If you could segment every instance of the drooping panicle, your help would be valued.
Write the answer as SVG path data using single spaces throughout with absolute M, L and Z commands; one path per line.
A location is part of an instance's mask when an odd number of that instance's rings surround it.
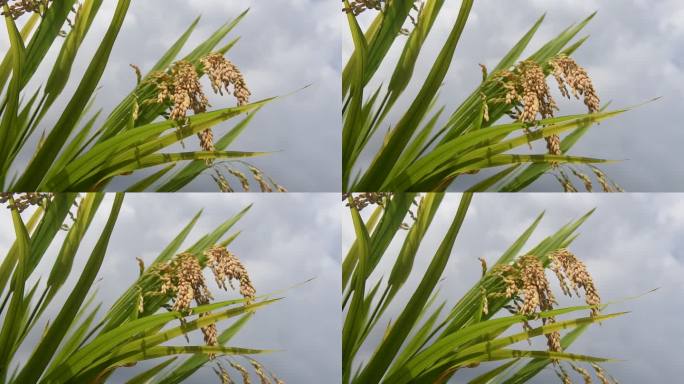
M 238 106 L 248 104 L 251 93 L 248 88 L 243 75 L 238 67 L 220 53 L 211 53 L 200 60 L 211 82 L 212 87 L 215 92 L 223 96 L 223 90 L 230 92 L 229 87 L 233 86 L 233 95 L 236 97 Z
M 213 246 L 205 252 L 207 259 L 207 265 L 212 271 L 219 287 L 225 290 L 227 289 L 226 280 L 232 288 L 232 280 L 238 281 L 240 286 L 240 294 L 249 302 L 254 301 L 256 292 L 246 269 L 240 260 L 232 253 L 222 246 Z
M 378 11 L 382 10 L 382 5 L 385 0 L 358 0 L 349 2 L 349 7 L 343 8 L 343 12 L 350 13 L 357 16 L 366 10 L 378 10 Z
M 569 296 L 573 292 L 580 297 L 580 289 L 584 290 L 585 298 L 587 305 L 593 306 L 591 313 L 592 316 L 597 316 L 601 310 L 597 307 L 601 305 L 601 300 L 594 283 L 593 279 L 587 270 L 586 265 L 573 254 L 566 249 L 560 249 L 553 252 L 549 257 L 552 263 L 550 267 L 554 272 L 560 282 L 564 293 Z
M 501 280 L 502 286 L 498 291 L 491 291 L 486 295 L 490 297 L 512 299 L 516 312 L 522 315 L 533 316 L 541 312 L 552 310 L 557 302 L 551 289 L 550 283 L 546 276 L 542 260 L 534 255 L 526 255 L 519 258 L 512 264 L 498 265 L 491 269 L 491 274 Z M 559 249 L 550 253 L 548 268 L 554 272 L 558 279 L 562 292 L 569 296 L 573 291 L 579 296 L 580 290 L 584 290 L 585 300 L 589 306 L 594 306 L 591 316 L 595 316 L 599 313 L 600 298 L 584 263 L 566 249 Z M 562 351 L 560 332 L 552 332 L 546 335 L 548 347 L 550 351 L 558 352 Z M 542 323 L 548 325 L 556 322 L 555 316 L 547 316 L 542 319 Z
M 53 195 L 52 193 L 40 193 L 36 192 L 18 193 L 0 192 L 0 204 L 7 204 L 8 209 L 16 208 L 20 213 L 31 206 L 43 205 L 45 201 L 52 199 Z M 13 204 L 9 201 L 14 201 Z
M 566 55 L 561 54 L 549 62 L 553 69 L 553 74 L 558 84 L 560 91 L 564 97 L 570 98 L 570 93 L 567 88 L 569 86 L 576 99 L 583 95 L 585 105 L 590 113 L 597 113 L 600 109 L 600 100 L 594 87 L 593 83 L 586 70 L 570 57 Z
M 524 60 L 512 69 L 499 71 L 491 77 L 499 82 L 505 91 L 505 96 L 500 100 L 516 109 L 509 114 L 517 120 L 529 124 L 537 124 L 537 117 L 544 119 L 554 117 L 554 111 L 559 109 L 550 92 L 544 69 L 540 64 L 532 60 Z M 589 76 L 584 68 L 579 65 L 569 56 L 562 54 L 548 61 L 562 96 L 570 98 L 570 91 L 577 98 L 584 96 L 584 102 L 590 113 L 598 112 L 600 107 L 600 100 Z M 556 155 L 562 155 L 560 136 L 553 134 L 545 137 L 549 154 Z
M 27 13 L 36 13 L 41 15 L 44 15 L 52 0 L 0 0 L 0 7 L 8 5 L 9 10 L 6 14 L 4 11 L 0 12 L 2 16 L 8 15 L 15 20 Z
M 174 93 L 172 95 L 173 107 L 170 114 L 170 118 L 176 120 L 180 120 L 185 118 L 189 110 L 192 110 L 195 114 L 205 112 L 208 105 L 208 100 L 201 87 L 196 69 L 191 63 L 182 60 L 175 63 L 172 68 L 173 86 Z

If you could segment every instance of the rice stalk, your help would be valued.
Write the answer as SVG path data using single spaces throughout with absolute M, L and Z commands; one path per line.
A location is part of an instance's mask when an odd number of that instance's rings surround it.
M 0 382 L 14 384 L 33 382 L 48 383 L 113 382 L 112 375 L 152 358 L 163 358 L 162 368 L 177 360 L 180 364 L 164 369 L 153 367 L 139 373 L 148 383 L 161 383 L 185 379 L 204 366 L 211 366 L 228 357 L 252 357 L 266 350 L 230 347 L 228 343 L 259 309 L 278 300 L 258 297 L 244 263 L 225 248 L 236 236 L 222 240 L 233 224 L 245 214 L 246 209 L 202 237 L 185 251 L 178 250 L 198 220 L 199 214 L 168 244 L 161 244 L 160 256 L 148 265 L 138 256 L 134 260 L 139 274 L 110 308 L 102 311 L 96 277 L 107 272 L 100 269 L 116 244 L 110 244 L 111 235 L 118 226 L 118 215 L 124 204 L 124 194 L 117 194 L 110 208 L 103 206 L 104 195 L 99 193 L 14 194 L 2 193 L 2 205 L 8 205 L 16 239 L 0 263 L 0 341 L 5 348 L 0 349 Z M 208 273 L 212 274 L 219 288 L 227 291 L 234 281 L 238 284 L 239 299 L 220 299 L 209 289 Z M 55 242 L 57 233 L 70 221 L 58 255 L 48 246 Z M 104 228 L 90 228 L 93 219 L 101 214 L 108 218 Z M 202 334 L 205 345 L 195 345 L 188 336 L 196 330 Z M 77 252 L 91 253 L 85 263 L 73 263 Z M 97 244 L 90 246 L 83 242 L 85 235 L 94 231 Z M 177 340 L 183 336 L 189 345 L 166 345 Z M 268 371 L 259 363 L 260 370 L 253 375 L 259 378 Z M 40 264 L 48 267 L 49 275 L 41 276 L 45 269 L 36 267 Z M 20 211 L 32 217 L 25 223 Z M 222 323 L 228 321 L 233 324 L 223 329 Z M 222 377 L 224 383 L 235 379 Z M 69 278 L 77 284 L 65 284 Z M 21 350 L 31 350 L 26 357 Z M 71 211 L 78 200 L 75 214 Z
M 448 36 L 443 40 L 439 56 L 427 59 L 431 69 L 424 78 L 416 78 L 415 69 L 424 59 L 421 51 L 443 9 L 444 0 L 428 0 L 419 4 L 411 1 L 343 1 L 343 7 L 354 49 L 345 65 L 342 81 L 343 99 L 343 192 L 392 191 L 445 191 L 457 181 L 491 167 L 498 172 L 471 186 L 469 191 L 475 192 L 483 190 L 518 191 L 529 187 L 549 171 L 568 164 L 596 165 L 608 161 L 600 158 L 568 155 L 569 150 L 588 129 L 603 120 L 615 117 L 629 109 L 602 112 L 598 92 L 587 70 L 571 56 L 587 39 L 574 40 L 594 15 L 563 31 L 529 56 L 521 57 L 543 21 L 543 16 L 520 39 L 492 70 L 480 65 L 482 80 L 465 100 L 439 108 L 438 94 L 455 56 L 460 38 L 467 32 L 468 20 L 475 1 L 463 0 Z M 554 78 L 562 97 L 582 99 L 588 113 L 577 115 L 558 115 L 559 108 L 548 80 Z M 359 14 L 375 10 L 375 18 L 366 26 L 360 25 Z M 388 53 L 393 46 L 402 49 L 399 59 L 388 66 Z M 546 144 L 546 153 L 534 153 L 532 144 L 542 139 Z M 408 84 L 417 81 L 418 92 L 407 94 Z M 514 151 L 521 146 L 530 146 L 530 155 Z M 380 147 L 375 145 L 377 135 L 385 135 Z M 396 102 L 401 98 L 405 103 L 399 112 Z M 398 112 L 398 119 L 390 121 L 393 112 Z M 369 154 L 369 164 L 360 160 Z M 443 112 L 448 106 L 452 111 L 447 116 Z M 563 180 L 565 190 L 573 189 Z M 391 68 L 385 73 L 380 73 L 380 68 Z M 409 32 L 405 24 L 414 26 Z
M 211 175 L 213 161 L 232 160 L 265 155 L 260 152 L 226 150 L 251 120 L 250 116 L 275 98 L 251 101 L 247 77 L 227 56 L 237 40 L 223 43 L 231 31 L 246 15 L 246 11 L 213 32 L 208 38 L 202 39 L 189 55 L 180 56 L 200 21 L 196 19 L 151 68 L 130 64 L 136 78 L 129 94 L 117 101 L 110 111 L 98 110 L 95 93 L 106 71 L 112 51 L 129 11 L 131 0 L 116 0 L 113 14 L 95 52 L 84 52 L 82 42 L 90 35 L 93 22 L 101 11 L 102 0 L 66 0 L 57 2 L 46 0 L 2 0 L 0 4 L 8 26 L 6 34 L 10 44 L 0 66 L 0 95 L 5 101 L 0 108 L 0 191 L 99 191 L 108 189 L 112 181 L 153 169 L 153 173 L 125 188 L 132 191 L 151 190 L 180 190 L 202 174 Z M 209 105 L 204 78 L 218 95 L 230 91 L 237 101 L 213 108 Z M 198 135 L 200 144 L 186 152 L 170 152 L 168 148 L 192 135 Z M 85 71 L 73 71 L 76 56 L 91 55 Z M 246 117 L 226 133 L 219 134 L 220 124 L 241 116 Z M 65 98 L 63 91 L 72 83 L 77 84 L 76 91 Z M 37 71 L 40 66 L 51 69 L 47 76 L 40 78 Z M 26 152 L 31 155 L 28 163 L 19 163 L 20 154 Z M 55 58 L 47 54 L 51 48 L 59 52 Z M 48 114 L 58 116 L 53 120 L 46 120 Z M 28 148 L 36 139 L 39 144 L 34 148 Z
M 589 326 L 621 314 L 604 314 L 605 308 L 592 277 L 583 261 L 568 249 L 576 235 L 576 231 L 589 215 L 564 226 L 525 253 L 522 249 L 539 223 L 541 216 L 493 263 L 480 256 L 481 273 L 476 283 L 464 293 L 440 292 L 439 283 L 448 276 L 446 267 L 459 233 L 469 220 L 468 208 L 473 195 L 464 194 L 450 224 L 437 247 L 424 243 L 435 238 L 428 234 L 433 217 L 445 211 L 439 207 L 445 195 L 429 193 L 421 195 L 415 220 L 406 234 L 399 235 L 400 225 L 416 198 L 414 194 L 395 193 L 385 197 L 370 218 L 364 222 L 354 201 L 357 196 L 347 196 L 347 205 L 353 218 L 355 238 L 343 262 L 343 383 L 385 383 L 401 384 L 419 382 L 447 383 L 450 379 L 463 381 L 462 372 L 477 367 L 486 367 L 481 382 L 526 382 L 551 364 L 561 382 L 572 383 L 571 372 L 579 374 L 585 383 L 591 383 L 590 366 L 598 378 L 599 372 L 592 364 L 608 361 L 604 358 L 569 353 L 571 343 Z M 561 293 L 569 297 L 583 297 L 585 305 L 559 308 L 553 283 L 549 276 L 554 276 Z M 414 267 L 419 250 L 428 246 L 435 250 L 425 271 L 416 271 Z M 546 349 L 522 349 L 513 345 L 541 337 L 546 339 Z M 384 324 L 387 308 L 395 308 L 391 321 Z M 417 284 L 407 284 L 409 274 L 417 277 Z M 368 200 L 358 199 L 361 210 L 369 205 Z M 380 265 L 392 268 L 390 273 L 377 270 Z M 381 339 L 368 336 L 378 332 L 385 332 Z M 378 195 L 370 195 L 371 201 L 380 202 Z M 579 312 L 587 310 L 589 316 L 583 317 Z M 397 243 L 398 247 L 389 247 L 389 243 Z

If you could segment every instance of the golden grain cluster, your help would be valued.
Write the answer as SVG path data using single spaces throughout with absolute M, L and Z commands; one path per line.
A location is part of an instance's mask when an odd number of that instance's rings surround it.
M 204 113 L 209 106 L 209 101 L 200 82 L 201 73 L 206 73 L 211 83 L 212 88 L 215 93 L 223 95 L 223 90 L 229 91 L 231 86 L 239 107 L 249 103 L 250 92 L 240 70 L 229 60 L 220 53 L 213 52 L 200 59 L 202 67 L 198 69 L 191 63 L 185 60 L 181 60 L 174 63 L 169 71 L 156 71 L 151 73 L 146 82 L 154 85 L 157 91 L 156 98 L 147 101 L 170 106 L 169 119 L 178 121 L 182 125 L 187 124 L 187 114 L 191 111 L 195 114 Z M 201 148 L 206 151 L 215 151 L 213 133 L 210 128 L 198 133 Z
M 233 289 L 232 282 L 234 279 L 239 283 L 241 295 L 246 298 L 248 303 L 254 300 L 256 292 L 246 269 L 240 260 L 232 253 L 222 246 L 213 246 L 204 253 L 207 258 L 206 264 L 213 272 L 217 285 L 222 289 L 227 290 L 226 281 Z
M 362 13 L 367 10 L 382 10 L 382 5 L 385 0 L 357 0 L 349 2 L 349 7 L 344 7 L 343 11 L 347 13 L 351 13 L 356 16 L 360 15 Z
M 5 15 L 10 15 L 13 19 L 17 19 L 23 15 L 27 13 L 35 13 L 43 15 L 52 1 L 53 0 L 0 0 L 0 7 L 8 4 L 9 12 L 2 11 L 0 14 Z
M 17 194 L 17 193 L 0 192 L 0 204 L 5 206 L 9 209 L 16 208 L 21 213 L 30 206 L 43 205 L 45 201 L 51 199 L 54 195 L 51 193 L 42 193 L 34 192 Z
M 516 313 L 527 316 L 531 316 L 541 312 L 552 310 L 557 302 L 545 272 L 541 259 L 534 255 L 524 255 L 511 265 L 500 265 L 493 268 L 492 273 L 503 282 L 504 291 L 488 293 L 490 297 L 503 297 L 512 299 Z M 549 268 L 553 271 L 557 278 L 562 291 L 566 296 L 572 296 L 573 291 L 579 298 L 580 290 L 584 290 L 585 302 L 591 307 L 591 316 L 599 316 L 601 300 L 592 278 L 587 269 L 585 264 L 567 249 L 558 249 L 549 255 L 550 264 Z M 549 350 L 556 352 L 562 351 L 559 332 L 553 332 L 547 335 Z M 543 324 L 553 324 L 556 320 L 554 316 L 542 318 Z
M 533 125 L 537 123 L 539 117 L 545 119 L 553 117 L 558 107 L 556 102 L 551 94 L 544 69 L 536 62 L 532 60 L 524 60 L 511 70 L 503 70 L 494 74 L 494 79 L 500 81 L 506 92 L 503 101 L 514 108 L 511 116 L 521 122 Z M 563 97 L 570 98 L 572 93 L 576 98 L 583 97 L 589 113 L 597 113 L 600 108 L 600 100 L 589 76 L 584 68 L 567 55 L 559 55 L 548 62 Z M 553 155 L 561 155 L 560 137 L 555 134 L 545 138 L 547 145 L 548 152 Z
M 366 206 L 371 205 L 376 205 L 384 206 L 387 199 L 391 198 L 392 193 L 388 192 L 368 192 L 364 193 L 356 193 L 358 194 L 344 193 L 342 195 L 342 199 L 347 200 L 350 196 L 352 199 L 351 201 L 347 201 L 346 206 L 350 207 L 354 207 L 358 211 L 363 210 Z
M 267 371 L 262 364 L 255 360 L 248 357 L 248 360 L 259 380 L 260 384 L 285 384 L 285 382 L 272 373 Z M 236 361 L 228 360 L 228 365 L 238 372 L 242 379 L 242 384 L 253 384 L 248 370 Z M 214 367 L 214 371 L 221 381 L 222 384 L 232 384 L 236 383 L 232 379 L 227 369 L 219 362 L 217 363 L 218 369 Z
M 205 305 L 210 303 L 213 297 L 206 283 L 201 262 L 197 255 L 185 252 L 177 255 L 168 262 L 157 264 L 153 267 L 152 272 L 160 281 L 159 290 L 148 294 L 169 296 L 173 302 L 171 310 L 187 313 L 193 300 L 198 305 Z M 227 285 L 232 287 L 232 280 L 239 281 L 240 293 L 246 300 L 248 304 L 254 300 L 256 292 L 245 267 L 237 257 L 222 246 L 213 246 L 203 253 L 206 257 L 206 264 L 212 271 L 218 286 L 222 289 L 227 290 Z M 216 325 L 211 324 L 201 329 L 207 345 L 218 345 Z M 143 296 L 142 293 L 139 297 L 139 312 L 144 311 Z M 200 318 L 208 315 L 200 314 Z

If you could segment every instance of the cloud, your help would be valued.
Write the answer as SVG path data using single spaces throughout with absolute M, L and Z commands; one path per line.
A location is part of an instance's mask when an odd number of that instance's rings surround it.
M 684 10 L 681 0 L 669 0 L 654 2 L 641 0 L 611 1 L 559 1 L 530 0 L 521 2 L 475 1 L 472 13 L 455 53 L 455 59 L 440 91 L 438 105 L 446 105 L 447 115 L 475 88 L 480 80 L 479 63 L 494 66 L 543 13 L 547 17 L 527 51 L 532 52 L 571 24 L 582 20 L 594 11 L 599 13 L 579 36 L 590 35 L 589 39 L 576 53 L 577 60 L 587 68 L 603 101 L 612 101 L 612 109 L 637 105 L 657 97 L 663 97 L 659 101 L 639 107 L 623 115 L 602 123 L 590 130 L 572 150 L 572 154 L 620 160 L 603 168 L 628 191 L 684 191 L 684 171 L 678 164 L 679 145 L 684 141 L 684 134 L 676 112 L 680 109 L 684 88 L 684 31 L 681 14 Z M 456 17 L 461 2 L 446 2 L 418 61 L 415 78 L 424 79 L 446 38 Z M 406 91 L 407 97 L 402 97 L 387 121 L 397 121 L 422 84 L 414 80 Z M 387 80 L 393 63 L 398 59 L 401 47 L 395 44 L 386 65 L 380 69 L 374 81 L 372 87 Z M 553 176 L 545 175 L 531 187 L 531 191 L 559 191 L 560 187 Z M 488 171 L 454 184 L 452 190 L 463 190 L 475 180 L 493 174 Z M 582 110 L 582 103 L 563 103 L 561 113 L 573 113 Z M 349 34 L 345 29 L 343 45 L 344 58 L 348 58 L 353 46 Z M 360 164 L 369 164 L 373 154 L 372 150 L 361 157 Z M 383 138 L 377 137 L 371 147 L 377 150 Z M 365 17 L 366 26 L 370 18 Z
M 576 195 L 548 194 L 481 194 L 475 196 L 443 276 L 440 299 L 447 300 L 447 307 L 453 303 L 477 281 L 480 275 L 479 257 L 484 257 L 491 263 L 530 225 L 537 215 L 545 211 L 545 216 L 534 235 L 523 249 L 527 250 L 568 222 L 577 218 L 594 208 L 598 209 L 579 230 L 579 235 L 570 249 L 586 262 L 604 301 L 619 301 L 608 308 L 609 312 L 630 311 L 628 315 L 592 328 L 571 347 L 570 352 L 615 358 L 623 361 L 606 364 L 606 368 L 621 382 L 676 382 L 681 366 L 678 341 L 684 337 L 679 321 L 683 310 L 674 303 L 680 302 L 684 287 L 681 277 L 684 272 L 684 253 L 682 249 L 681 229 L 684 224 L 682 210 L 684 194 Z M 455 214 L 459 198 L 458 194 L 448 194 L 421 246 L 409 281 L 380 324 L 397 317 L 429 263 Z M 353 228 L 347 211 L 343 216 L 343 250 L 347 250 L 353 238 Z M 382 329 L 371 335 L 371 342 L 362 349 L 363 356 L 370 356 L 374 343 L 382 337 Z M 556 381 L 552 371 L 544 372 L 531 382 L 544 383 Z M 391 271 L 391 262 L 382 262 L 375 273 L 378 277 Z M 397 254 L 401 245 L 401 236 L 390 244 L 388 254 Z M 459 382 L 479 371 L 471 371 L 455 377 Z M 623 301 L 654 289 L 659 290 L 634 300 Z M 495 365 L 486 365 L 482 369 L 490 368 Z
M 185 248 L 248 205 L 255 204 L 247 214 L 229 233 L 243 231 L 229 247 L 246 265 L 259 294 L 274 293 L 313 278 L 312 282 L 275 294 L 284 299 L 259 311 L 240 333 L 231 341 L 231 345 L 278 350 L 259 359 L 267 367 L 288 383 L 336 382 L 341 368 L 340 341 L 341 327 L 339 313 L 340 259 L 340 238 L 337 194 L 293 194 L 283 195 L 239 194 L 231 195 L 207 194 L 139 194 L 127 195 L 98 278 L 98 300 L 104 303 L 103 308 L 108 308 L 137 277 L 136 257 L 140 257 L 149 265 L 163 249 L 200 209 L 204 211 L 194 230 L 181 249 Z M 74 274 L 65 288 L 73 285 L 104 225 L 113 195 L 108 195 L 94 221 L 75 262 Z M 7 210 L 0 210 L 0 254 L 5 254 L 13 240 L 11 218 Z M 60 241 L 55 241 L 34 276 L 47 276 L 58 252 Z M 24 360 L 34 348 L 45 323 L 39 323 L 24 345 L 16 362 Z M 121 370 L 111 379 L 115 382 L 123 382 L 134 374 L 152 366 L 156 362 L 144 362 L 131 369 Z M 216 378 L 210 368 L 205 368 L 189 379 L 188 383 L 214 382 Z M 43 319 L 54 319 L 66 295 L 66 288 L 44 315 Z M 211 284 L 209 287 L 218 299 L 234 298 L 235 293 L 224 293 Z M 194 340 L 201 344 L 201 336 L 195 335 Z M 185 344 L 180 338 L 175 344 Z

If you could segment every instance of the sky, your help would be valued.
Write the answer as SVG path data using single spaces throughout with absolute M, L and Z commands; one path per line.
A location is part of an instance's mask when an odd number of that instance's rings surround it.
M 97 105 L 103 108 L 105 117 L 135 85 L 135 77 L 128 64 L 137 64 L 145 71 L 150 69 L 161 56 L 177 39 L 198 15 L 202 17 L 182 56 L 200 43 L 219 27 L 249 8 L 250 12 L 228 36 L 225 42 L 239 36 L 240 40 L 227 55 L 240 69 L 252 94 L 251 101 L 277 96 L 283 96 L 261 110 L 244 133 L 232 144 L 229 150 L 274 152 L 250 161 L 290 191 L 332 192 L 340 189 L 341 159 L 340 97 L 341 39 L 338 4 L 323 0 L 249 0 L 233 1 L 211 0 L 194 1 L 180 0 L 146 0 L 132 2 L 98 90 Z M 76 76 L 85 69 L 105 33 L 117 1 L 105 1 L 78 56 L 72 76 Z M 49 128 L 59 117 L 58 113 L 70 98 L 77 83 L 72 81 L 38 130 Z M 187 191 L 216 191 L 217 187 L 207 174 L 187 187 Z M 44 83 L 58 52 L 56 45 L 49 53 L 35 78 Z M 117 179 L 108 188 L 113 191 L 122 190 L 149 172 L 144 172 L 130 177 Z M 232 97 L 209 97 L 214 108 L 232 106 L 235 102 Z M 232 125 L 231 120 L 215 128 L 215 136 L 225 133 Z M 32 154 L 26 151 L 14 168 L 23 169 Z M 1 33 L 0 52 L 8 48 L 6 34 Z M 185 140 L 189 148 L 198 148 L 195 137 Z M 29 147 L 32 152 L 40 135 L 38 133 Z M 187 150 L 178 145 L 171 148 L 177 151 Z
M 582 1 L 564 0 L 487 1 L 475 1 L 469 19 L 455 53 L 455 58 L 442 86 L 437 105 L 446 105 L 447 116 L 477 86 L 481 78 L 478 62 L 492 68 L 542 14 L 546 13 L 546 19 L 526 52 L 531 53 L 571 24 L 582 20 L 597 10 L 597 15 L 579 36 L 590 35 L 590 39 L 573 55 L 579 63 L 586 67 L 603 102 L 612 101 L 611 108 L 620 108 L 638 105 L 657 97 L 663 97 L 658 101 L 644 105 L 592 128 L 572 150 L 570 154 L 611 159 L 620 162 L 601 166 L 605 171 L 627 191 L 675 192 L 684 190 L 684 171 L 678 158 L 679 148 L 684 139 L 684 133 L 676 112 L 681 110 L 684 93 L 684 4 L 679 0 L 586 0 Z M 414 78 L 424 79 L 446 38 L 458 13 L 461 1 L 446 1 L 419 58 Z M 395 123 L 408 106 L 410 98 L 417 93 L 420 83 L 413 81 L 397 105 L 387 121 Z M 377 85 L 389 79 L 391 68 L 401 52 L 401 45 L 395 44 L 385 67 L 381 67 L 372 84 Z M 534 191 L 560 191 L 561 187 L 553 176 L 546 175 L 527 190 Z M 478 175 L 464 178 L 452 186 L 451 190 L 462 190 L 493 172 L 482 172 Z M 582 102 L 562 102 L 560 114 L 570 114 L 586 110 Z M 347 27 L 343 39 L 343 56 L 346 60 L 353 48 Z M 366 167 L 383 138 L 377 137 L 371 151 L 360 160 Z M 556 100 L 561 100 L 557 90 L 552 86 Z M 367 26 L 371 15 L 362 18 Z M 534 148 L 545 152 L 542 145 Z
M 540 193 L 536 194 L 479 194 L 474 197 L 442 278 L 440 299 L 452 304 L 480 278 L 481 267 L 477 257 L 484 257 L 490 266 L 543 211 L 547 212 L 536 231 L 523 249 L 528 250 L 567 223 L 596 208 L 595 212 L 578 231 L 579 236 L 569 249 L 584 261 L 593 277 L 603 302 L 623 301 L 607 308 L 609 312 L 631 311 L 627 315 L 593 326 L 571 347 L 570 352 L 613 358 L 621 360 L 603 365 L 621 383 L 678 382 L 683 367 L 680 346 L 684 333 L 680 320 L 684 312 L 680 304 L 684 293 L 684 243 L 681 234 L 684 229 L 684 194 L 625 194 L 617 195 Z M 404 288 L 379 324 L 386 324 L 388 319 L 397 317 L 401 307 L 409 298 L 439 245 L 456 212 L 461 195 L 453 193 L 446 196 L 418 252 L 413 271 Z M 354 230 L 348 210 L 343 210 L 342 244 L 344 254 L 352 242 Z M 551 370 L 545 370 L 530 383 L 559 382 Z M 398 254 L 403 233 L 392 242 L 387 254 Z M 391 272 L 391 263 L 380 263 L 375 277 Z M 480 371 L 471 370 L 454 378 L 458 383 Z M 361 349 L 366 356 L 372 353 L 373 340 Z M 369 338 L 376 341 L 381 338 L 383 327 Z M 659 289 L 634 300 L 623 300 L 644 294 L 655 288 Z M 366 217 L 372 211 L 368 209 L 362 212 Z M 562 296 L 554 281 L 557 296 Z
M 339 314 L 340 246 L 339 198 L 337 194 L 229 194 L 130 194 L 126 197 L 97 280 L 98 298 L 106 309 L 139 276 L 135 257 L 140 257 L 149 265 L 164 248 L 199 210 L 205 210 L 182 250 L 251 203 L 253 208 L 228 232 L 243 231 L 228 248 L 239 257 L 247 269 L 258 295 L 289 289 L 277 295 L 285 298 L 258 311 L 253 318 L 231 342 L 231 346 L 279 350 L 271 354 L 258 357 L 265 367 L 288 383 L 339 383 L 341 326 Z M 73 286 L 107 218 L 113 195 L 107 195 L 77 256 L 73 274 L 64 289 Z M 5 255 L 14 237 L 9 211 L 3 208 L 0 212 L 0 255 Z M 54 242 L 34 276 L 47 276 L 59 249 Z M 219 381 L 208 366 L 184 382 L 191 383 L 211 383 Z M 132 368 L 118 371 L 110 382 L 123 382 L 139 371 L 154 364 L 148 362 Z M 217 288 L 211 277 L 210 289 L 218 301 L 240 297 L 234 292 L 225 293 Z M 32 334 L 20 351 L 18 362 L 27 356 L 35 345 L 38 335 Z M 64 294 L 58 296 L 42 319 L 55 318 Z M 203 343 L 199 333 L 192 338 L 198 345 Z M 219 331 L 229 326 L 230 322 L 219 323 Z M 173 345 L 182 345 L 186 342 L 181 338 L 174 341 Z M 301 286 L 291 288 L 312 278 L 315 280 Z M 39 334 L 45 325 L 41 322 L 36 328 Z

